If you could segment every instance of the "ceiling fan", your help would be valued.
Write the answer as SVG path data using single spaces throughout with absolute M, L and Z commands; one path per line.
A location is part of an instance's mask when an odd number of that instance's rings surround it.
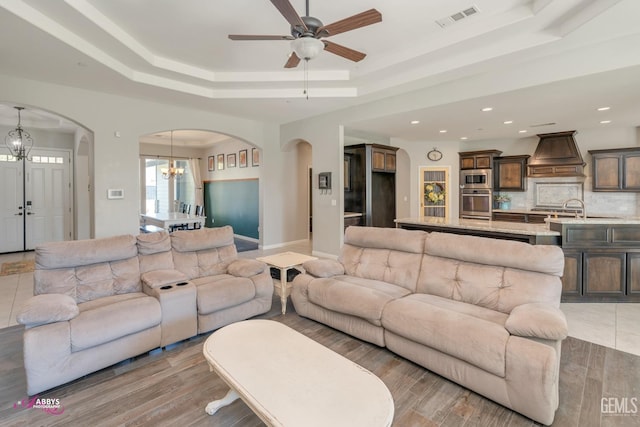
M 306 16 L 300 17 L 288 0 L 271 0 L 271 2 L 291 25 L 291 35 L 229 35 L 229 39 L 238 41 L 255 40 L 291 40 L 293 51 L 284 67 L 293 68 L 297 66 L 301 59 L 310 60 L 324 50 L 355 62 L 360 61 L 365 58 L 366 54 L 346 47 L 330 41 L 320 39 L 356 29 L 382 21 L 382 14 L 375 9 L 371 9 L 325 26 L 318 18 L 309 16 L 309 0 L 306 0 Z

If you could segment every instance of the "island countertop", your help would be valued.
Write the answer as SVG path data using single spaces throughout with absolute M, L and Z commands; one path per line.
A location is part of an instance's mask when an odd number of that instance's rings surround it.
M 457 218 L 448 219 L 444 218 L 426 217 L 416 217 L 412 218 L 403 218 L 394 220 L 398 227 L 409 229 L 420 229 L 428 231 L 438 231 L 482 236 L 486 237 L 505 238 L 513 240 L 525 241 L 534 244 L 559 244 L 561 233 L 557 231 L 549 230 L 545 224 L 520 223 L 504 221 L 480 220 Z

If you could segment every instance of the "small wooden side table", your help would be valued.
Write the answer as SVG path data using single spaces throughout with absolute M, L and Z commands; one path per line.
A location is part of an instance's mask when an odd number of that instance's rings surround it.
M 317 259 L 316 257 L 306 255 L 293 252 L 285 252 L 278 254 L 256 258 L 257 260 L 265 263 L 270 266 L 277 267 L 280 271 L 280 280 L 274 280 L 274 289 L 278 296 L 279 295 L 281 300 L 282 314 L 286 314 L 286 309 L 287 299 L 290 294 L 291 288 L 291 284 L 287 282 L 287 273 L 289 269 L 297 266 L 301 266 L 304 262 Z

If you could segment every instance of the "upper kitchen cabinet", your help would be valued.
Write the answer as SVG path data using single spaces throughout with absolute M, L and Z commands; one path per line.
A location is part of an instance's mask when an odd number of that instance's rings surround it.
M 494 189 L 497 191 L 526 191 L 527 185 L 526 175 L 527 173 L 527 163 L 530 156 L 528 155 L 518 155 L 516 156 L 512 156 L 496 157 L 494 160 Z
M 564 132 L 541 134 L 537 135 L 540 139 L 535 151 L 529 160 L 528 165 L 528 176 L 533 177 L 555 177 L 584 176 L 584 162 L 581 155 L 574 138 L 576 131 L 566 131 Z
M 493 166 L 493 159 L 501 154 L 502 152 L 498 150 L 484 150 L 480 151 L 459 152 L 460 160 L 460 169 L 491 169 Z
M 396 152 L 397 148 L 388 149 L 386 148 L 372 148 L 372 170 L 378 172 L 390 172 L 394 173 L 396 170 Z
M 589 152 L 592 156 L 593 191 L 639 192 L 640 192 L 640 149 L 636 148 L 628 148 L 626 149 L 589 150 Z

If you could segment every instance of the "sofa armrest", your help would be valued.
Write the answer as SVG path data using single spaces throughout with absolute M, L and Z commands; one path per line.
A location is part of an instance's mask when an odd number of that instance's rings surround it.
M 227 268 L 227 272 L 232 275 L 238 277 L 242 277 L 249 278 L 257 275 L 265 271 L 268 266 L 264 263 L 256 260 L 248 259 L 239 259 L 232 262 Z
M 16 317 L 17 322 L 29 328 L 46 324 L 64 321 L 68 321 L 76 317 L 79 313 L 78 305 L 72 297 L 62 294 L 42 294 L 29 298 L 27 301 L 20 309 Z
M 538 303 L 530 303 L 515 307 L 511 312 L 505 323 L 505 328 L 513 335 L 524 337 L 530 337 L 553 340 L 562 340 L 567 337 L 568 332 L 568 328 L 565 316 L 560 309 L 546 304 Z
M 152 289 L 158 288 L 163 286 L 180 282 L 188 281 L 190 279 L 183 273 L 174 269 L 163 269 L 159 270 L 155 270 L 146 272 L 141 275 L 142 284 Z
M 326 278 L 338 275 L 342 275 L 345 273 L 344 266 L 339 262 L 335 260 L 329 259 L 317 259 L 315 260 L 311 260 L 304 263 L 303 267 L 307 273 L 313 276 L 321 278 Z

